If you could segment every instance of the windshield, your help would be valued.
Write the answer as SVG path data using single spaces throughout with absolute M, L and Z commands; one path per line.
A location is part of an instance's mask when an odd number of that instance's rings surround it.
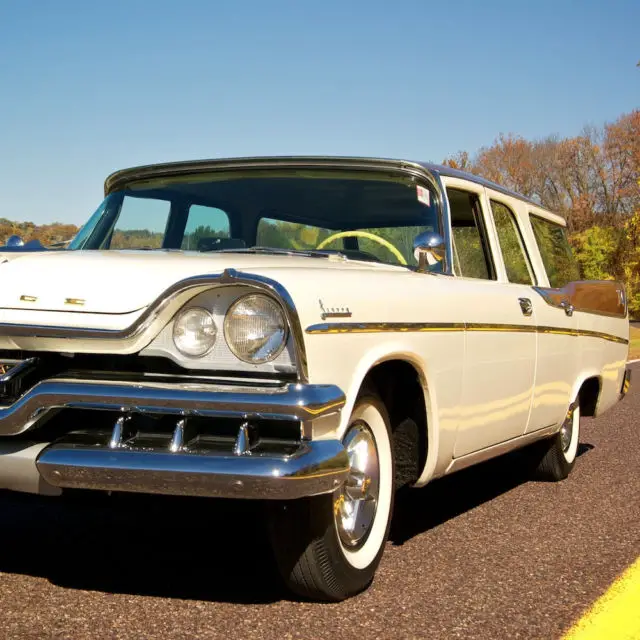
M 164 249 L 204 252 L 219 251 L 300 252 L 313 256 L 339 252 L 348 258 L 414 266 L 413 239 L 425 231 L 440 232 L 436 194 L 426 186 L 417 185 L 413 178 L 352 171 L 260 171 L 251 172 L 225 172 L 153 179 L 131 184 L 125 189 L 109 195 L 69 246 L 70 250 L 145 250 Z

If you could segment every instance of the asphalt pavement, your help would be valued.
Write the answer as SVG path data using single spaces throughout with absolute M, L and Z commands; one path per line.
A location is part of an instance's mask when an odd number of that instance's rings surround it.
M 558 638 L 640 553 L 640 365 L 633 365 L 636 382 L 625 401 L 599 419 L 583 419 L 579 460 L 569 480 L 556 484 L 529 481 L 520 455 L 513 454 L 437 481 L 422 490 L 412 490 L 398 499 L 391 538 L 374 583 L 367 592 L 341 604 L 322 604 L 294 601 L 280 585 L 270 556 L 259 504 L 137 496 L 46 498 L 0 492 L 0 638 L 279 638 L 339 639 L 362 638 L 504 638 L 549 639 Z

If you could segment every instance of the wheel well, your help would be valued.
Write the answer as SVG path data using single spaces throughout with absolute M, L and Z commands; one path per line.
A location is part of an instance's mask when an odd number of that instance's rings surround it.
M 587 378 L 583 383 L 578 394 L 581 416 L 594 416 L 595 414 L 599 397 L 601 388 L 601 383 L 598 377 Z
M 427 449 L 427 415 L 423 388 L 418 371 L 412 364 L 401 360 L 390 360 L 377 365 L 369 371 L 363 382 L 362 389 L 373 389 L 380 397 L 384 403 L 390 418 L 393 437 L 394 454 L 396 470 L 395 476 L 396 488 L 414 484 L 419 478 L 426 461 Z

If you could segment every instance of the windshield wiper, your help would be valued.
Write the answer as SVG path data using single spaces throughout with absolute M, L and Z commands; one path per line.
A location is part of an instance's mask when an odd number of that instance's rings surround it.
M 301 256 L 319 258 L 328 258 L 332 255 L 338 255 L 344 258 L 348 257 L 339 252 L 310 250 L 283 249 L 267 247 L 248 247 L 250 248 L 238 249 L 223 249 L 216 252 L 219 253 L 238 253 L 261 254 L 276 255 L 297 256 Z

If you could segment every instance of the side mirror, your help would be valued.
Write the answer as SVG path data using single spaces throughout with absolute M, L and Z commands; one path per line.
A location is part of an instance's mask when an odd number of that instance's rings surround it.
M 414 255 L 418 263 L 418 271 L 422 272 L 434 270 L 433 267 L 441 265 L 445 258 L 446 252 L 444 239 L 440 234 L 433 232 L 425 232 L 416 236 L 413 243 Z
M 7 239 L 6 244 L 7 247 L 19 247 L 24 245 L 24 241 L 22 239 L 19 235 L 12 235 Z

